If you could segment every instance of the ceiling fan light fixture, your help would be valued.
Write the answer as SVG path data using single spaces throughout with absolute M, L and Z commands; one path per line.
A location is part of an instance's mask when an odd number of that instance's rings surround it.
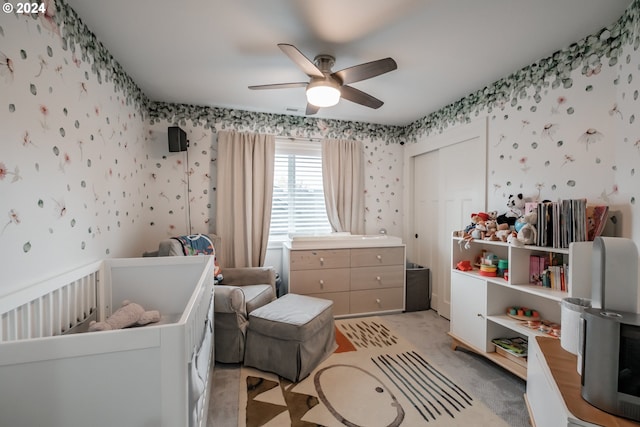
M 306 90 L 306 94 L 308 103 L 317 107 L 330 107 L 335 105 L 339 102 L 341 94 L 337 84 L 329 80 L 321 80 L 319 81 L 313 81 L 309 83 Z

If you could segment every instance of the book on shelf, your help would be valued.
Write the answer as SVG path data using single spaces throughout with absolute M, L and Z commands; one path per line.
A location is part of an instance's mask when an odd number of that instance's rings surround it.
M 516 356 L 523 357 L 527 355 L 528 347 L 528 343 L 526 339 L 519 337 L 513 338 L 496 338 L 491 341 L 497 346 Z
M 540 273 L 541 273 L 539 265 L 539 256 L 534 255 L 530 255 L 529 278 L 529 283 L 532 284 L 537 285 L 541 284 L 541 280 Z
M 567 291 L 566 280 L 568 276 L 567 256 L 566 254 L 550 252 L 549 254 L 543 255 L 538 255 L 534 254 L 530 255 L 529 268 L 529 283 L 535 285 L 540 286 L 554 290 Z
M 568 199 L 555 202 L 548 201 L 535 203 L 529 203 L 525 205 L 525 210 L 533 211 L 537 213 L 536 229 L 537 233 L 536 245 L 541 247 L 568 248 L 570 243 L 589 240 L 588 212 L 591 214 L 591 227 L 595 237 L 598 228 L 603 228 L 606 221 L 606 214 L 603 205 L 588 211 L 586 199 Z
M 606 205 L 587 205 L 586 209 L 587 227 L 587 241 L 593 241 L 597 237 L 601 235 L 605 227 L 608 215 L 609 207 Z

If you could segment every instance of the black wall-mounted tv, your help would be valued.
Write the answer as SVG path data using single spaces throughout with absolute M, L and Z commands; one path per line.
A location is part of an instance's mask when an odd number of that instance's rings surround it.
M 175 152 L 186 151 L 188 146 L 186 132 L 177 126 L 168 127 L 168 146 L 170 152 Z

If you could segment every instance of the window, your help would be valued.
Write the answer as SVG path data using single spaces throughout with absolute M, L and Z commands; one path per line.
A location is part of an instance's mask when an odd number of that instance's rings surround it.
M 322 163 L 321 146 L 319 142 L 295 142 L 284 139 L 276 139 L 276 146 L 274 174 L 273 202 L 270 227 L 270 240 L 283 240 L 290 233 L 307 234 L 332 232 L 331 227 L 327 217 L 324 198 L 322 175 Z

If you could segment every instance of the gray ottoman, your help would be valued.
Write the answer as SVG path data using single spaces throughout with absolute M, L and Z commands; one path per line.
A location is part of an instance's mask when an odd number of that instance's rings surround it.
M 308 376 L 317 365 L 336 349 L 333 313 L 332 309 L 333 301 L 296 294 L 287 294 L 280 298 L 251 312 L 249 318 L 245 351 L 244 364 L 261 370 L 275 373 L 294 382 L 298 381 Z

